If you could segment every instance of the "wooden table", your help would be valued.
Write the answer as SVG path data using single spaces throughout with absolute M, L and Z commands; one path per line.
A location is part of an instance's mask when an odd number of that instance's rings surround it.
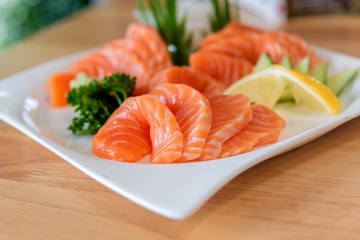
M 210 199 L 200 210 L 184 221 L 170 220 L 149 211 L 116 194 L 90 178 L 45 148 L 3 122 L 0 123 L 0 239 L 208 239 L 359 239 L 360 229 L 360 118 L 356 118 L 314 141 L 294 150 L 263 162 L 235 178 Z M 126 26 L 133 20 L 131 10 L 134 6 L 134 1 L 116 1 L 88 9 L 24 40 L 0 54 L 0 79 L 48 60 L 99 45 L 111 39 L 123 36 Z M 291 20 L 286 28 L 290 31 L 299 34 L 311 43 L 356 56 L 360 58 L 360 16 L 325 16 Z

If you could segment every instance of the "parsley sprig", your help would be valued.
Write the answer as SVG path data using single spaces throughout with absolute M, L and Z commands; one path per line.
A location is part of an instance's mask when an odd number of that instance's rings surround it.
M 75 111 L 79 115 L 73 119 L 72 122 L 68 128 L 74 134 L 79 133 L 95 135 L 99 128 L 103 125 L 111 114 L 121 105 L 123 101 L 131 95 L 135 87 L 135 79 L 123 73 L 116 73 L 104 78 L 102 83 L 96 80 L 92 80 L 87 84 L 74 88 L 68 93 L 67 100 L 71 105 L 75 107 Z

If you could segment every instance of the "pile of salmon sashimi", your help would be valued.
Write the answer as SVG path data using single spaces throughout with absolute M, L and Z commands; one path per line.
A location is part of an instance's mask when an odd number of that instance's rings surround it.
M 241 94 L 231 96 L 222 94 L 227 87 L 253 71 L 253 67 L 262 53 L 268 53 L 276 64 L 285 56 L 289 57 L 294 66 L 306 56 L 311 56 L 311 67 L 316 65 L 322 61 L 301 38 L 287 33 L 275 31 L 265 31 L 245 26 L 232 21 L 220 31 L 209 35 L 202 41 L 198 50 L 190 55 L 189 66 L 173 66 L 167 46 L 155 28 L 141 23 L 131 23 L 127 29 L 125 37 L 108 42 L 90 54 L 75 62 L 68 72 L 59 73 L 52 76 L 48 83 L 51 104 L 54 108 L 68 106 L 66 98 L 70 88 L 70 83 L 80 72 L 91 78 L 101 79 L 114 73 L 124 73 L 136 78 L 136 86 L 133 95 L 125 100 L 119 108 L 113 112 L 107 121 L 92 139 L 92 147 L 94 155 L 106 159 L 127 162 L 136 162 L 151 154 L 151 163 L 173 163 L 210 160 L 232 156 L 247 152 L 256 147 L 277 141 L 286 124 L 284 120 L 271 109 L 262 105 L 251 103 L 249 98 Z
M 276 31 L 266 31 L 243 25 L 236 22 L 230 22 L 221 30 L 215 33 L 208 35 L 201 43 L 198 51 L 190 55 L 189 61 L 191 66 L 197 70 L 207 74 L 229 86 L 244 76 L 252 72 L 253 67 L 257 62 L 261 55 L 265 53 L 269 54 L 274 63 L 280 63 L 285 56 L 289 56 L 292 66 L 296 66 L 303 58 L 309 56 L 311 60 L 310 65 L 311 69 L 322 61 L 314 52 L 304 40 L 297 36 L 286 32 Z
M 241 94 L 233 96 L 223 95 L 214 95 L 207 98 L 197 90 L 187 85 L 166 83 L 156 87 L 147 94 L 140 96 L 128 98 L 110 117 L 106 123 L 93 138 L 92 145 L 94 154 L 99 157 L 120 161 L 133 162 L 137 161 L 144 156 L 151 153 L 151 162 L 156 163 L 165 163 L 210 160 L 235 155 L 246 152 L 257 146 L 276 141 L 285 126 L 285 121 L 272 110 L 262 105 L 251 105 L 249 98 Z

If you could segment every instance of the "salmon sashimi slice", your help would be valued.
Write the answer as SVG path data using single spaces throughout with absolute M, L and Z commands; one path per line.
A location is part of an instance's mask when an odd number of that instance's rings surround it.
M 221 153 L 219 154 L 219 158 L 223 158 L 232 156 L 236 155 L 250 151 L 259 140 L 260 136 L 259 134 L 255 134 L 251 132 L 246 130 L 246 128 L 242 131 L 234 136 L 223 144 Z
M 189 67 L 171 66 L 159 72 L 150 80 L 149 85 L 150 89 L 151 89 L 158 85 L 165 83 L 180 83 L 188 85 L 200 92 L 206 96 L 214 95 L 218 95 L 222 93 L 225 89 L 225 85 L 208 75 L 198 71 Z
M 212 124 L 211 129 L 204 148 L 198 160 L 209 160 L 216 159 L 222 151 L 222 146 L 224 142 L 231 138 L 238 133 L 247 126 L 252 118 L 252 114 L 250 102 L 250 99 L 246 96 L 240 94 L 232 96 L 226 95 L 211 96 L 209 100 L 212 112 Z
M 155 28 L 144 24 L 134 23 L 128 27 L 125 38 L 113 40 L 103 45 L 91 54 L 75 62 L 69 71 L 68 76 L 82 72 L 92 78 L 97 78 L 102 79 L 105 77 L 117 72 L 127 74 L 131 77 L 136 77 L 136 87 L 133 95 L 140 95 L 149 92 L 149 81 L 157 72 L 166 68 L 172 65 L 170 54 L 165 43 Z M 56 88 L 64 89 L 59 80 L 59 76 L 54 76 L 54 80 L 48 85 L 52 85 L 50 94 L 57 94 Z M 66 96 L 62 96 L 61 104 L 56 102 L 60 101 L 53 101 L 56 107 L 62 106 L 66 105 Z M 54 83 L 61 84 L 55 87 Z M 57 99 L 59 94 L 52 99 Z M 64 95 L 61 91 L 60 95 Z
M 130 50 L 125 48 L 116 48 L 112 45 L 106 45 L 101 48 L 101 52 L 106 55 L 111 62 L 113 66 L 114 72 L 124 73 L 132 77 L 136 77 L 136 86 L 134 91 L 134 95 L 139 95 L 145 93 L 149 91 L 148 84 L 148 79 L 149 81 L 148 74 L 152 71 L 140 57 Z
M 241 23 L 236 21 L 232 21 L 228 23 L 227 23 L 225 27 L 226 32 L 227 31 L 230 31 L 244 33 L 244 32 L 251 33 L 256 33 L 261 34 L 267 31 L 247 25 Z
M 104 126 L 94 137 L 92 141 L 92 146 L 94 155 L 102 158 L 119 161 L 128 162 L 134 162 L 138 160 L 151 152 L 151 140 L 149 134 L 149 125 L 142 125 L 137 122 L 131 120 L 126 118 L 119 118 L 111 124 Z
M 204 38 L 201 43 L 200 48 L 202 48 L 209 44 L 216 42 L 223 39 L 228 39 L 237 36 L 238 34 L 249 33 L 258 33 L 260 34 L 264 32 L 263 30 L 244 25 L 234 21 L 227 23 L 225 27 L 221 30 L 217 32 L 211 34 Z
M 212 113 L 210 105 L 206 97 L 190 86 L 183 84 L 171 84 L 169 83 L 160 85 L 149 92 L 149 94 L 158 97 L 171 111 L 174 115 L 180 127 L 183 137 L 183 153 L 179 161 L 188 161 L 193 160 L 199 157 L 205 145 L 205 143 L 210 131 L 212 123 Z
M 222 150 L 219 157 L 227 157 L 247 152 L 254 148 L 254 147 L 273 142 L 278 140 L 280 134 L 285 127 L 286 123 L 281 117 L 276 114 L 276 112 L 265 106 L 260 104 L 256 104 L 251 106 L 252 112 L 252 119 L 247 127 L 243 130 L 225 142 L 222 146 Z
M 68 105 L 67 100 L 67 94 L 70 90 L 70 82 L 76 77 L 75 74 L 71 73 L 57 73 L 59 74 L 54 74 L 49 81 L 47 85 L 47 87 L 50 93 L 50 102 L 52 106 L 56 108 L 61 107 Z
M 239 58 L 244 58 L 248 60 L 253 63 L 253 57 L 254 53 L 253 50 L 254 48 L 252 40 L 249 36 L 243 34 L 241 35 L 230 38 L 224 38 L 212 43 L 207 44 L 200 48 L 201 51 L 210 52 L 220 53 L 234 57 Z
M 240 33 L 230 38 L 219 39 L 218 41 L 207 45 L 201 48 L 201 51 L 220 53 L 230 56 L 238 58 L 242 58 L 247 60 L 253 64 L 256 64 L 259 58 L 263 53 L 267 53 L 270 55 L 274 62 L 278 63 L 289 52 L 284 48 L 276 41 L 265 36 L 261 34 L 255 33 Z
M 274 63 L 280 63 L 283 58 L 287 55 L 289 55 L 289 53 L 286 48 L 283 47 L 279 42 L 260 34 L 252 34 L 252 38 L 255 40 L 253 41 L 254 47 L 254 54 L 253 59 L 255 59 L 255 64 L 261 56 L 266 53 L 268 53 Z
M 48 81 L 51 103 L 52 107 L 61 107 L 67 105 L 66 97 L 68 92 L 70 91 L 70 81 L 76 78 L 76 74 L 81 73 L 85 73 L 89 78 L 101 79 L 114 73 L 121 72 L 128 74 L 132 77 L 137 76 L 137 88 L 144 92 L 148 92 L 147 83 L 147 75 L 145 75 L 150 73 L 143 74 L 146 70 L 139 59 L 132 55 L 128 54 L 122 54 L 123 61 L 117 61 L 121 57 L 115 53 L 109 53 L 111 50 L 107 49 L 109 52 L 97 51 L 75 62 L 72 66 L 69 72 L 56 74 Z M 133 62 L 135 64 L 127 66 L 125 63 Z M 122 62 L 119 64 L 116 62 Z
M 136 39 L 127 38 L 124 38 L 120 39 L 116 39 L 103 46 L 108 47 L 110 47 L 114 49 L 125 49 L 131 52 L 137 56 L 143 63 L 151 69 L 158 67 L 158 65 L 153 56 L 153 54 L 150 50 L 149 47 L 142 42 Z
M 157 66 L 155 70 L 160 70 L 168 67 L 172 65 L 171 57 L 166 44 L 156 29 L 152 26 L 139 23 L 133 23 L 128 26 L 126 33 L 126 37 L 138 41 L 142 44 L 147 47 L 152 54 L 151 59 L 155 61 Z
M 252 54 L 252 47 L 249 42 L 241 41 L 242 42 L 236 41 L 232 39 L 225 39 L 206 45 L 205 47 L 201 48 L 201 51 L 206 52 L 211 52 L 223 54 L 234 57 L 239 58 L 249 59 Z
M 311 48 L 303 39 L 293 34 L 287 33 L 288 32 L 276 31 L 269 31 L 266 35 L 278 42 L 286 48 L 287 48 L 289 52 L 289 56 L 293 66 L 296 66 L 304 57 L 309 56 L 311 57 L 310 67 L 312 68 L 318 64 L 322 61 Z
M 222 54 L 207 52 L 198 51 L 198 52 L 191 54 L 189 60 L 190 66 L 199 71 L 207 74 L 225 84 L 225 86 L 229 86 L 244 76 L 252 72 L 253 68 L 253 64 L 246 60 L 229 56 Z
M 277 140 L 282 131 L 286 126 L 286 121 L 279 116 L 275 111 L 263 105 L 257 104 L 252 106 L 252 111 L 256 116 L 255 120 L 252 123 L 250 127 L 252 132 L 256 132 L 260 134 L 259 141 L 253 146 L 258 146 L 273 142 Z M 266 128 L 267 132 L 264 131 Z
M 75 62 L 71 68 L 70 72 L 71 71 L 75 73 L 80 73 L 80 72 L 84 73 L 88 76 L 94 78 L 100 78 L 100 79 L 110 75 L 115 72 L 112 64 L 108 57 L 100 52 L 96 52 L 91 54 L 86 57 Z
M 304 51 L 298 47 L 299 42 L 295 43 L 293 41 L 289 41 L 289 37 L 294 35 L 288 34 L 286 35 L 279 31 L 271 31 L 266 33 L 266 37 L 272 39 L 272 40 L 277 42 L 287 51 L 287 55 L 289 56 L 292 66 L 296 66 L 298 62 L 300 62 L 305 55 L 304 56 Z
M 311 68 L 312 68 L 321 62 L 321 59 L 302 38 L 290 33 L 279 31 L 267 31 L 247 26 L 237 22 L 229 22 L 223 29 L 204 38 L 200 45 L 200 49 L 203 50 L 207 49 L 213 52 L 219 52 L 238 57 L 246 57 L 247 60 L 253 63 L 256 63 L 258 58 L 264 53 L 269 53 L 275 63 L 279 63 L 285 55 L 289 56 L 293 66 L 296 66 L 304 57 L 309 56 L 311 57 Z M 235 41 L 235 37 L 239 41 L 246 39 L 254 48 L 252 55 L 248 55 L 248 48 L 233 48 L 235 49 L 234 53 L 231 53 L 230 49 L 226 48 L 220 43 L 224 41 Z M 242 49 L 245 53 L 240 53 Z M 214 47 L 216 43 L 218 47 Z
M 93 137 L 92 146 L 94 154 L 99 157 L 113 160 L 129 162 L 135 162 L 145 155 L 151 152 L 151 158 L 153 163 L 169 163 L 175 161 L 181 157 L 183 148 L 183 135 L 175 117 L 168 107 L 158 99 L 152 96 L 145 95 L 126 99 L 120 107 L 112 114 L 104 125 L 99 130 L 97 134 Z
M 138 57 L 135 53 L 128 49 L 124 48 L 116 48 L 112 45 L 110 44 L 104 46 L 100 49 L 101 53 L 105 55 L 109 60 L 112 64 L 114 71 L 118 72 L 122 72 L 133 76 L 138 76 L 144 74 L 147 70 L 148 72 L 148 68 L 146 65 L 139 56 Z

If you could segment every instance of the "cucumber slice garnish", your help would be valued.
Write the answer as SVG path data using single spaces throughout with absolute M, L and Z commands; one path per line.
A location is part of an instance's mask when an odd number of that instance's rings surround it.
M 355 78 L 359 71 L 359 68 L 355 69 L 346 70 L 331 76 L 327 79 L 327 83 L 326 86 L 337 96 L 339 96 L 348 84 Z
M 273 65 L 273 62 L 269 54 L 265 53 L 261 55 L 253 69 L 253 72 L 256 72 L 272 65 Z
M 297 71 L 302 72 L 307 74 L 309 73 L 310 65 L 310 56 L 306 56 L 308 57 L 304 57 L 298 64 L 294 69 Z
M 310 70 L 309 74 L 316 79 L 325 85 L 326 85 L 328 69 L 329 62 L 327 61 L 323 61 L 323 62 L 319 64 L 312 69 Z
M 280 97 L 278 101 L 289 101 L 293 100 L 293 96 L 289 86 L 286 86 L 283 93 Z M 293 69 L 290 58 L 287 54 L 281 61 L 280 64 L 285 67 L 291 69 Z
M 327 77 L 328 73 L 329 61 L 324 61 L 312 69 L 310 71 L 310 64 L 311 58 L 308 56 L 302 59 L 294 69 L 294 70 L 305 73 L 310 75 L 329 88 L 335 95 L 339 96 L 345 88 L 356 76 L 359 72 L 360 68 L 347 70 L 336 74 L 330 77 Z M 256 72 L 270 66 L 274 64 L 269 54 L 264 52 L 261 56 L 254 67 L 253 72 Z M 280 96 L 279 101 L 290 101 L 294 100 L 292 93 L 289 86 L 286 86 L 282 95 Z M 293 69 L 290 59 L 291 58 L 287 55 L 281 60 L 280 65 L 290 69 Z
M 294 100 L 293 95 L 291 91 L 289 86 L 287 86 L 289 85 L 285 86 L 284 92 L 283 92 L 278 101 L 282 102 L 283 101 L 289 101 Z
M 281 65 L 287 68 L 291 69 L 293 68 L 291 63 L 290 58 L 287 54 L 281 61 L 280 64 Z

